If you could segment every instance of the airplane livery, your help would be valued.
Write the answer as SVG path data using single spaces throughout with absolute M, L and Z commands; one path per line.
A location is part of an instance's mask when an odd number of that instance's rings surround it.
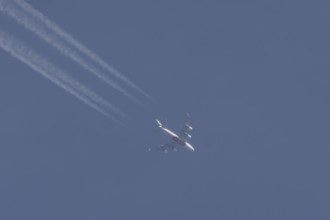
M 167 135 L 171 137 L 171 142 L 158 146 L 160 147 L 155 148 L 164 152 L 164 153 L 168 153 L 169 150 L 176 151 L 178 150 L 178 148 L 182 147 L 190 151 L 195 151 L 194 147 L 187 141 L 192 137 L 190 133 L 193 129 L 190 125 L 189 120 L 189 115 L 187 114 L 185 122 L 182 128 L 181 129 L 180 134 L 178 135 L 164 126 L 157 118 L 156 121 L 160 129 Z M 151 148 L 148 149 L 151 150 Z

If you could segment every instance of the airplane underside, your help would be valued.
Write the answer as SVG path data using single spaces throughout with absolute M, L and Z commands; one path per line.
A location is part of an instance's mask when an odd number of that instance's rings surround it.
M 156 118 L 157 125 L 158 123 L 158 128 L 171 138 L 171 142 L 166 144 L 161 145 L 152 149 L 160 150 L 164 152 L 164 153 L 168 153 L 170 151 L 177 151 L 179 147 L 182 147 L 190 151 L 195 151 L 194 147 L 187 141 L 192 138 L 190 133 L 193 128 L 190 125 L 188 119 L 189 114 L 187 114 L 186 120 L 182 128 L 178 134 L 175 133 L 166 127 L 157 119 Z M 148 151 L 152 150 L 150 147 Z

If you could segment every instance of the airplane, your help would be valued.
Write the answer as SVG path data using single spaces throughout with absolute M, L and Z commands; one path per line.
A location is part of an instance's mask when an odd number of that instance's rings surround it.
M 188 133 L 194 129 L 190 126 L 189 121 L 189 113 L 188 115 L 187 113 L 185 122 L 182 128 L 179 135 L 170 130 L 157 119 L 156 120 L 159 129 L 162 131 L 172 139 L 169 143 L 161 145 L 155 148 L 164 152 L 164 153 L 168 153 L 170 149 L 177 152 L 178 148 L 183 147 L 189 150 L 190 151 L 195 151 L 194 147 L 187 141 L 192 138 L 191 134 Z M 149 148 L 149 152 L 153 149 Z

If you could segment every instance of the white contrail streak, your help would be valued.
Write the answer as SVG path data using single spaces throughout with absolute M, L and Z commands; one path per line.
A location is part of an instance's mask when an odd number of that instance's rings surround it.
M 153 100 L 152 97 L 145 92 L 135 84 L 114 68 L 86 47 L 72 36 L 59 27 L 59 26 L 44 15 L 39 11 L 34 8 L 29 4 L 23 0 L 14 0 L 15 2 L 23 8 L 30 14 L 36 18 L 41 22 L 43 22 L 46 26 L 75 47 L 95 62 L 97 63 L 107 70 L 119 79 L 121 80 L 148 98 L 152 100 Z
M 140 102 L 130 94 L 124 89 L 97 69 L 97 68 L 89 63 L 81 56 L 69 47 L 66 46 L 59 38 L 59 37 L 49 31 L 42 23 L 47 24 L 37 16 L 36 17 L 38 11 L 35 10 L 30 6 L 26 3 L 22 1 L 14 1 L 27 12 L 34 17 L 35 17 L 39 20 L 37 21 L 30 16 L 25 13 L 17 7 L 13 6 L 8 0 L 1 0 L 0 9 L 12 18 L 18 23 L 22 25 L 26 28 L 34 33 L 39 37 L 62 53 L 66 56 L 70 58 L 77 63 L 82 67 L 93 74 L 100 79 L 118 91 L 125 96 L 138 103 Z
M 84 86 L 61 70 L 29 48 L 21 42 L 4 32 L 5 31 L 0 30 L 0 47 L 25 64 L 42 75 L 43 76 L 83 102 L 92 108 L 113 120 L 119 123 L 121 123 L 105 110 L 98 105 L 103 105 L 109 108 L 114 112 L 123 116 L 123 114 L 109 103 L 101 97 Z

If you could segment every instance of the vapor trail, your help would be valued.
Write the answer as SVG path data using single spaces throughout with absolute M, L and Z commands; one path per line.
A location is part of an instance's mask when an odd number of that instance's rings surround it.
M 123 114 L 109 103 L 101 97 L 81 84 L 73 78 L 55 66 L 44 58 L 43 58 L 31 49 L 18 40 L 13 38 L 13 36 L 9 35 L 0 29 L 0 47 L 25 64 L 42 75 L 43 76 L 83 102 L 92 108 L 113 120 L 120 123 L 117 119 L 102 108 L 98 105 L 103 105 L 109 108 L 114 112 L 123 116 Z
M 114 75 L 116 77 L 124 82 L 142 94 L 146 97 L 152 100 L 154 99 L 135 84 L 122 74 L 94 53 L 81 43 L 68 33 L 59 27 L 56 23 L 52 21 L 44 15 L 39 11 L 23 0 L 13 0 L 31 15 L 38 19 L 39 21 L 44 23 L 47 27 L 53 31 L 62 38 L 75 47 L 95 62 L 97 63 Z
M 26 28 L 34 33 L 39 37 L 65 55 L 73 60 L 77 63 L 82 67 L 93 74 L 100 79 L 115 89 L 128 98 L 138 103 L 140 102 L 119 85 L 112 80 L 108 78 L 105 74 L 99 71 L 96 67 L 89 63 L 81 56 L 69 47 L 64 44 L 59 37 L 52 33 L 47 30 L 44 25 L 49 28 L 49 24 L 48 26 L 43 19 L 47 18 L 38 16 L 38 11 L 34 10 L 33 8 L 23 1 L 18 1 L 12 0 L 15 2 L 27 12 L 34 17 L 35 17 L 39 20 L 37 21 L 23 11 L 18 9 L 18 7 L 12 6 L 8 0 L 1 0 L 0 9 L 12 18 L 18 23 L 22 25 Z

